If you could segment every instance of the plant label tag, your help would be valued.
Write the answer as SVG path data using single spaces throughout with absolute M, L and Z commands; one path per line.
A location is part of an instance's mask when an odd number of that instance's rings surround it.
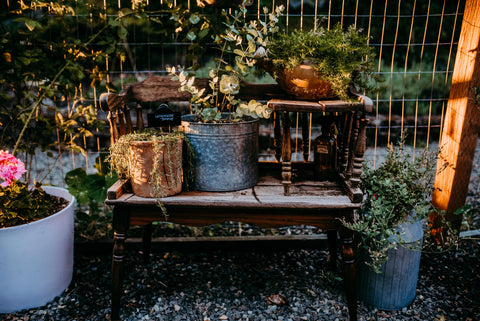
M 155 112 L 147 114 L 148 127 L 160 127 L 177 126 L 181 124 L 181 119 L 180 112 L 173 112 L 166 104 L 162 104 Z

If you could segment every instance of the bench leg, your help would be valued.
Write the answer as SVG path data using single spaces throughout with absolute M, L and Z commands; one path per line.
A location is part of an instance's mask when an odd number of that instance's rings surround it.
M 112 261 L 112 291 L 111 314 L 111 320 L 119 320 L 121 289 L 123 281 L 124 265 L 123 263 L 124 257 L 126 234 L 128 229 L 129 221 L 129 217 L 128 210 L 122 208 L 114 207 L 113 212 L 114 243 Z
M 340 232 L 342 240 L 342 258 L 343 264 L 344 280 L 346 295 L 348 310 L 349 308 L 350 321 L 357 321 L 357 307 L 356 284 L 355 259 L 355 252 L 353 244 L 353 232 L 344 228 L 342 228 Z
M 148 264 L 149 262 L 150 255 L 151 251 L 152 229 L 152 223 L 151 223 L 144 226 L 143 229 L 142 241 L 143 245 L 143 254 L 144 264 Z
M 327 262 L 327 266 L 328 270 L 332 271 L 336 270 L 337 266 L 337 230 L 328 230 L 327 233 L 329 252 Z

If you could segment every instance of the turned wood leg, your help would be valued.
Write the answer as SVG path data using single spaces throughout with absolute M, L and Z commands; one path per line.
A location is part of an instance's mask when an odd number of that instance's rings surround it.
M 349 308 L 350 321 L 357 321 L 357 307 L 356 284 L 355 259 L 355 252 L 353 244 L 353 232 L 345 228 L 341 228 L 340 233 L 342 241 L 342 256 L 344 277 L 344 281 L 348 310 Z
M 292 175 L 291 168 L 291 140 L 290 129 L 291 123 L 290 118 L 288 112 L 283 112 L 283 129 L 282 152 L 282 183 L 284 187 L 284 195 L 289 197 L 290 193 L 290 188 Z
M 143 252 L 144 264 L 148 264 L 149 262 L 150 255 L 151 251 L 152 228 L 152 224 L 151 223 L 144 226 L 143 229 L 142 241 L 143 245 Z
M 281 117 L 280 113 L 274 112 L 273 117 L 274 115 L 274 145 L 275 157 L 277 161 L 277 162 L 281 161 L 282 153 L 282 145 L 281 124 Z
M 309 117 L 308 117 L 310 114 L 310 122 L 311 120 L 312 114 L 310 113 L 302 113 L 302 142 L 303 158 L 305 162 L 309 162 L 310 150 L 310 132 Z
M 328 270 L 336 270 L 337 266 L 336 261 L 337 263 L 337 230 L 328 230 L 327 232 L 329 251 L 329 256 L 328 254 L 327 264 Z
M 366 148 L 366 126 L 368 122 L 366 119 L 365 115 L 359 115 L 359 132 L 354 152 L 352 175 L 350 179 L 351 184 L 353 188 L 357 188 L 360 184 L 363 165 L 364 159 L 364 155 Z
M 124 208 L 114 207 L 113 212 L 114 243 L 112 261 L 112 291 L 111 314 L 111 320 L 119 320 L 121 289 L 123 280 L 124 266 L 123 262 L 124 258 L 125 243 L 129 222 L 129 215 L 128 210 Z

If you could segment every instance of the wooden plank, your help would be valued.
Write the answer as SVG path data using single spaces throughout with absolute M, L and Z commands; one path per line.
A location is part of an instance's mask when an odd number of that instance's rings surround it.
M 354 209 L 359 207 L 358 203 L 352 203 L 347 195 L 342 193 L 335 193 L 335 191 L 323 192 L 323 193 L 307 187 L 301 188 L 296 187 L 292 189 L 290 196 L 283 196 L 283 186 L 276 186 L 272 187 L 256 187 L 254 197 L 251 192 L 240 197 L 231 193 L 217 193 L 213 194 L 197 192 L 186 192 L 165 198 L 161 200 L 164 205 L 168 207 L 182 206 L 186 208 L 206 208 L 229 209 L 236 208 L 246 210 L 266 210 L 271 209 L 286 210 L 288 209 L 295 210 L 299 208 L 306 209 Z M 123 194 L 120 198 L 107 200 L 105 204 L 112 205 L 125 205 L 128 201 L 128 206 L 156 206 L 156 199 L 139 197 L 132 194 Z
M 352 94 L 357 97 L 363 103 L 364 107 L 364 112 L 369 113 L 373 111 L 373 102 L 370 98 L 355 91 L 351 89 Z
M 265 101 L 274 98 L 281 98 L 285 96 L 285 92 L 280 88 L 278 84 L 260 84 L 242 83 L 242 85 L 239 93 L 237 96 L 238 99 L 247 100 L 253 99 L 258 100 L 263 100 Z
M 272 176 L 263 176 L 254 188 L 239 191 L 225 192 L 214 192 L 188 191 L 161 199 L 162 203 L 167 206 L 203 207 L 253 209 L 267 209 L 271 208 L 286 209 L 295 209 L 299 208 L 312 209 L 347 209 L 358 208 L 358 204 L 352 203 L 349 197 L 345 192 L 343 187 L 336 182 L 330 181 L 314 181 L 310 180 L 293 183 L 290 188 L 290 196 L 283 196 L 283 186 L 280 179 Z M 156 206 L 156 199 L 152 198 L 144 198 L 131 194 L 123 194 L 121 198 L 119 190 L 124 191 L 127 189 L 120 185 L 116 185 L 108 191 L 109 199 L 105 202 L 110 205 L 124 204 L 127 199 L 130 206 Z
M 343 183 L 344 189 L 345 191 L 352 203 L 361 203 L 363 200 L 363 193 L 359 186 L 353 187 L 351 183 L 344 175 L 345 174 L 340 174 L 341 180 L 342 185 Z
M 127 187 L 128 181 L 124 180 L 117 180 L 112 186 L 108 188 L 107 193 L 107 200 L 115 200 L 120 198 L 122 194 L 125 194 L 128 188 Z
M 132 95 L 132 99 L 142 102 L 159 102 L 182 101 L 190 101 L 191 95 L 187 92 L 183 92 L 179 91 L 180 85 L 179 81 L 174 81 L 168 76 L 157 76 L 153 75 L 146 78 L 144 81 L 131 85 L 130 88 Z M 197 85 L 200 87 L 207 87 L 208 79 L 197 79 Z
M 167 206 L 168 216 L 164 216 L 158 207 L 138 208 L 130 222 L 131 225 L 145 225 L 154 221 L 163 221 L 175 223 L 188 226 L 204 226 L 231 221 L 247 223 L 258 227 L 271 228 L 302 225 L 307 225 L 317 227 L 324 229 L 337 229 L 341 224 L 338 219 L 342 217 L 350 219 L 352 215 L 353 210 L 349 209 L 342 209 L 334 208 L 330 209 L 308 208 L 287 209 L 281 208 L 265 208 L 247 209 L 235 207 L 228 208 L 208 207 L 196 207 L 182 206 L 177 204 L 177 206 Z
M 111 93 L 103 94 L 100 99 L 101 103 L 101 107 L 103 111 L 114 110 L 120 108 L 127 103 L 134 101 L 143 102 L 167 102 L 190 101 L 191 95 L 187 92 L 179 91 L 180 85 L 179 81 L 173 81 L 170 76 L 160 76 L 152 75 L 147 77 L 144 81 L 128 85 L 118 94 Z M 284 96 L 284 92 L 282 92 L 277 84 L 255 84 L 243 83 L 238 98 L 248 100 L 250 99 L 265 100 Z M 196 85 L 200 88 L 208 88 L 208 79 L 200 78 L 196 80 Z
M 279 250 L 304 249 L 310 248 L 315 249 L 327 248 L 327 237 L 325 233 L 310 235 L 278 235 L 256 236 L 224 236 L 202 237 L 154 237 L 152 240 L 151 249 L 158 251 L 180 251 L 182 252 L 220 250 L 218 249 L 244 251 L 261 251 L 274 249 Z M 83 253 L 87 254 L 102 253 L 111 253 L 113 246 L 113 240 L 109 241 L 81 242 L 75 242 L 75 253 Z M 142 238 L 127 238 L 125 242 L 127 247 L 137 250 L 143 250 Z
M 268 102 L 268 106 L 275 111 L 284 111 L 305 112 L 309 113 L 322 112 L 341 112 L 353 110 L 359 110 L 364 111 L 365 108 L 363 102 L 350 102 L 338 100 L 312 101 L 284 100 L 282 99 L 273 99 Z
M 267 208 L 274 207 L 298 209 L 296 208 L 327 209 L 334 209 L 357 208 L 358 206 L 350 201 L 350 199 L 339 186 L 332 186 L 323 189 L 315 186 L 292 184 L 290 187 L 290 196 L 283 196 L 283 187 L 278 185 L 272 186 L 267 186 L 257 185 L 255 188 L 255 194 L 262 207 Z
M 440 144 L 442 150 L 438 164 L 439 168 L 446 161 L 449 165 L 447 169 L 437 174 L 435 181 L 435 190 L 433 194 L 433 204 L 447 213 L 447 220 L 452 222 L 454 228 L 459 229 L 463 217 L 452 214 L 465 203 L 472 169 L 476 145 L 480 128 L 480 112 L 478 92 L 480 85 L 480 60 L 478 56 L 480 41 L 480 0 L 466 0 L 464 15 L 452 79 L 450 94 L 446 112 L 444 129 L 442 133 Z M 440 227 L 437 232 L 441 231 Z

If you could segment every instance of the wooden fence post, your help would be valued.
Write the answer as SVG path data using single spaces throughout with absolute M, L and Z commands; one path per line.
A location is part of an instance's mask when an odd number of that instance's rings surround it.
M 435 177 L 435 190 L 433 194 L 433 204 L 441 210 L 445 210 L 447 220 L 452 223 L 453 228 L 459 230 L 462 219 L 461 215 L 454 215 L 454 212 L 465 204 L 478 136 L 480 128 L 480 59 L 479 55 L 480 35 L 480 0 L 466 0 L 464 15 L 452 79 L 452 83 L 445 118 L 445 123 L 440 142 L 441 151 L 438 166 L 442 166 L 445 161 L 450 165 Z M 437 218 L 434 222 L 438 233 L 442 230 Z

